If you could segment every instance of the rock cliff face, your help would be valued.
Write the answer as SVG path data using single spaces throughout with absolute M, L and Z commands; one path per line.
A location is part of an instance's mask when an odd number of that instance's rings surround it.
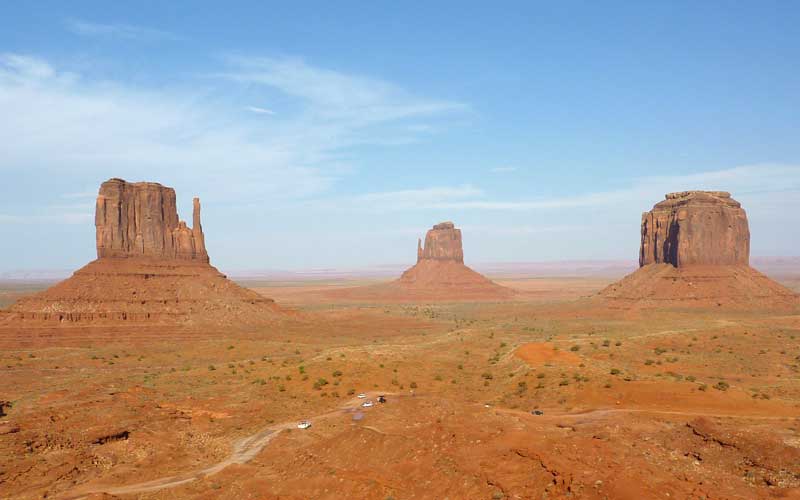
M 426 234 L 424 249 L 418 241 L 418 255 L 417 261 L 428 260 L 435 260 L 452 261 L 463 263 L 463 251 L 461 230 L 456 228 L 452 222 L 443 222 L 433 226 Z
M 200 221 L 200 205 L 198 197 L 194 199 L 193 227 L 189 228 L 186 223 L 178 219 L 175 191 L 171 188 L 148 182 L 129 183 L 121 179 L 110 179 L 102 184 L 97 198 L 95 219 L 97 252 L 98 258 L 111 257 L 146 257 L 160 259 L 176 259 L 209 262 Z
M 730 193 L 714 191 L 686 191 L 666 194 L 666 199 L 656 204 L 652 210 L 643 214 L 641 226 L 640 267 L 650 264 L 666 263 L 678 267 L 697 265 L 749 265 L 750 234 L 746 214 L 740 203 L 731 198 Z

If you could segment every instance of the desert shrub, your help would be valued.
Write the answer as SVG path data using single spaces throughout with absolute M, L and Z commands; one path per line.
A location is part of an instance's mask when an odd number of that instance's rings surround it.
M 616 341 L 615 343 L 615 347 L 616 346 L 618 347 L 622 345 L 622 342 L 620 341 Z
M 654 364 L 654 360 L 650 359 L 647 359 L 644 364 L 647 366 L 653 365 Z
M 340 377 L 342 376 L 342 372 L 339 370 L 335 370 L 332 374 L 333 377 Z
M 413 381 L 412 381 L 409 386 L 410 388 L 415 389 L 418 387 L 417 383 Z
M 355 394 L 355 390 L 354 388 L 350 388 L 349 390 L 348 388 L 347 395 L 353 395 Z
M 545 374 L 541 372 L 536 375 L 537 380 L 538 379 L 542 379 L 545 378 Z
M 442 377 L 441 374 L 436 374 L 434 378 L 437 381 L 442 381 Z
M 569 380 L 567 379 L 563 379 L 559 382 L 559 386 L 565 386 L 569 385 Z
M 621 372 L 622 371 L 617 368 L 613 368 L 610 370 L 610 374 L 613 375 L 619 375 Z
M 580 346 L 576 345 L 574 345 L 569 349 L 573 352 L 576 352 L 580 350 Z
M 602 342 L 603 347 L 609 347 L 610 345 L 610 340 L 606 339 Z
M 482 378 L 486 380 L 490 380 L 493 379 L 493 375 L 491 373 L 485 372 L 481 375 Z
M 286 390 L 285 386 L 283 385 L 279 385 L 279 388 L 278 388 L 280 392 L 285 392 Z
M 213 371 L 217 369 L 216 368 L 214 365 L 209 365 L 208 368 L 209 371 Z
M 692 375 L 687 375 L 686 378 L 686 380 L 690 382 L 694 382 L 696 379 L 696 377 Z
M 716 389 L 721 391 L 725 391 L 730 387 L 728 383 L 724 381 L 718 381 L 713 387 Z
M 328 384 L 327 380 L 323 378 L 319 378 L 314 384 L 313 387 L 315 390 L 319 390 L 324 386 Z

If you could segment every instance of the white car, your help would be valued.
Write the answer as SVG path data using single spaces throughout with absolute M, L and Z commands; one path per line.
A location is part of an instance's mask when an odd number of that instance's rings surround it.
M 366 398 L 366 394 L 365 393 L 361 393 L 356 396 L 360 399 L 362 399 Z
M 302 421 L 297 424 L 297 428 L 302 429 L 306 429 L 311 427 L 311 422 L 310 422 L 306 420 Z
M 372 401 L 370 400 L 363 402 L 361 406 L 365 408 L 368 408 L 373 406 L 374 405 Z

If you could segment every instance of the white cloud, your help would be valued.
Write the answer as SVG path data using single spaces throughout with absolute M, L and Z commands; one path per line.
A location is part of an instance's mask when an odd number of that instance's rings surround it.
M 265 108 L 253 106 L 247 106 L 245 109 L 254 113 L 260 114 L 275 115 L 276 113 L 272 110 Z
M 174 33 L 145 27 L 123 24 L 107 24 L 95 23 L 77 19 L 69 19 L 64 22 L 68 30 L 76 35 L 92 37 L 103 37 L 147 41 L 163 41 L 178 40 L 182 38 Z
M 278 91 L 301 97 L 294 114 L 271 120 L 254 121 L 241 118 L 236 110 L 245 106 L 218 99 L 219 87 L 201 87 L 194 80 L 185 87 L 160 88 L 152 90 L 65 72 L 44 60 L 26 55 L 8 54 L 0 56 L 0 108 L 4 113 L 0 125 L 0 171 L 32 171 L 52 177 L 62 176 L 86 186 L 113 176 L 137 180 L 156 180 L 192 193 L 209 193 L 237 204 L 311 196 L 328 190 L 338 177 L 354 170 L 347 149 L 360 143 L 389 144 L 405 142 L 408 132 L 390 132 L 380 126 L 404 116 L 439 115 L 462 107 L 452 104 L 410 97 L 404 90 L 386 82 L 319 69 L 298 61 L 250 64 L 237 60 L 233 69 L 261 72 L 240 75 L 242 79 L 271 75 Z M 213 82 L 230 87 L 230 82 Z
M 298 58 L 260 58 L 232 56 L 225 59 L 233 66 L 230 71 L 219 73 L 214 76 L 244 83 L 265 85 L 309 103 L 316 118 L 335 121 L 346 120 L 354 126 L 363 126 L 373 123 L 386 122 L 422 116 L 434 115 L 470 109 L 464 103 L 417 98 L 396 85 L 382 80 L 315 67 Z

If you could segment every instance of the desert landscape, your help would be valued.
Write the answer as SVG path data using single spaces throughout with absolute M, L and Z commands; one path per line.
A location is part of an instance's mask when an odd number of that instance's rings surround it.
M 25 0 L 0 6 L 0 500 L 800 500 L 800 91 L 800 1 L 357 2 Z
M 623 498 L 800 498 L 800 303 L 791 272 L 771 279 L 749 266 L 749 231 L 745 212 L 727 193 L 691 192 L 671 194 L 642 218 L 640 269 L 619 281 L 612 276 L 516 276 L 508 271 L 495 282 L 465 267 L 461 233 L 451 222 L 434 225 L 418 248 L 417 264 L 395 281 L 242 281 L 242 288 L 208 264 L 197 198 L 192 229 L 177 219 L 174 190 L 154 183 L 131 183 L 115 178 L 101 185 L 96 206 L 97 258 L 70 278 L 37 293 L 35 284 L 6 284 L 0 330 L 0 357 L 4 382 L 0 396 L 0 486 L 3 498 L 25 499 L 134 498 L 377 498 Z

